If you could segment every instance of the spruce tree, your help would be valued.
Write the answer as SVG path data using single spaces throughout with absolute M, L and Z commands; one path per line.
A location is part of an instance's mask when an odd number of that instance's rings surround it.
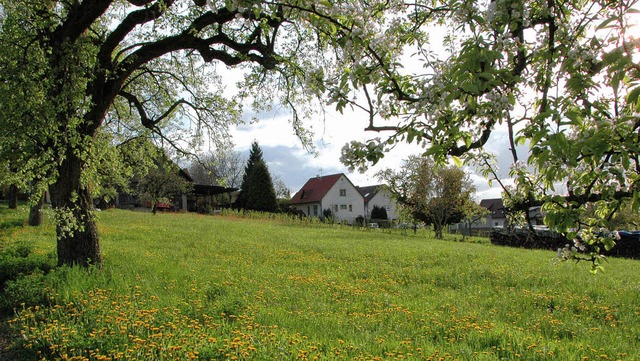
M 272 179 L 267 166 L 262 156 L 262 152 L 257 142 L 253 141 L 252 146 L 243 177 L 241 188 L 237 201 L 237 206 L 242 209 L 272 212 L 277 209 L 277 201 Z

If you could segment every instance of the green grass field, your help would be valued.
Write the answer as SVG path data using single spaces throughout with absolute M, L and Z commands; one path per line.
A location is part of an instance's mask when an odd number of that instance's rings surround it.
M 611 258 L 603 274 L 591 275 L 587 264 L 557 263 L 553 252 L 503 248 L 484 243 L 437 241 L 428 236 L 315 225 L 307 226 L 274 220 L 183 214 L 149 214 L 115 210 L 99 213 L 99 226 L 105 263 L 101 271 L 63 268 L 9 282 L 8 290 L 29 300 L 45 291 L 39 306 L 20 305 L 9 321 L 11 326 L 22 334 L 13 345 L 25 359 L 126 360 L 182 360 L 186 359 L 241 360 L 347 359 L 364 360 L 418 359 L 439 360 L 640 360 L 640 262 Z M 0 243 L 5 251 L 18 244 L 34 244 L 32 255 L 44 257 L 55 249 L 55 233 L 51 224 L 35 229 L 19 225 L 26 208 L 17 213 L 0 208 Z

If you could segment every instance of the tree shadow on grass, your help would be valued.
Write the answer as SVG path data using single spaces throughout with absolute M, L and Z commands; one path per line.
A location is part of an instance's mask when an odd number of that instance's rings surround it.
M 10 220 L 6 220 L 0 221 L 0 231 L 9 230 L 7 229 L 15 228 L 19 228 L 24 226 L 25 225 L 25 221 L 20 219 L 8 219 Z
M 33 360 L 37 359 L 37 355 L 34 351 L 26 349 L 21 346 L 21 342 L 19 342 L 21 337 L 18 331 L 12 328 L 9 324 L 9 317 L 4 317 L 0 319 L 0 360 L 14 360 L 18 361 L 23 360 Z

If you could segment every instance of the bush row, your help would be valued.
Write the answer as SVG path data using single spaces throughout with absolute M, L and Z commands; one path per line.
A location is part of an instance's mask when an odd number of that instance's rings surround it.
M 546 230 L 542 230 L 538 229 L 533 232 L 525 228 L 510 229 L 505 228 L 503 229 L 493 229 L 490 233 L 490 240 L 492 244 L 506 246 L 533 249 L 539 249 L 556 250 L 560 248 L 564 248 L 567 244 L 573 245 L 573 241 L 568 240 L 565 236 L 559 233 Z M 618 231 L 620 237 L 616 242 L 615 247 L 609 251 L 601 252 L 605 255 L 637 259 L 640 259 L 640 232 L 636 231 L 634 232 Z

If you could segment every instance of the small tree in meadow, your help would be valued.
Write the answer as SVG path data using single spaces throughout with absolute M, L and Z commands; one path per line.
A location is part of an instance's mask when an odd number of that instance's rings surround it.
M 149 170 L 145 176 L 141 178 L 136 190 L 139 196 L 143 201 L 151 203 L 152 214 L 156 214 L 158 203 L 170 203 L 173 196 L 187 192 L 191 189 L 191 183 L 184 178 L 180 176 L 178 167 L 173 164 L 167 164 L 165 163 Z
M 463 206 L 470 198 L 475 189 L 466 172 L 456 166 L 444 167 L 437 167 L 431 159 L 420 157 L 410 156 L 399 170 L 387 169 L 377 173 L 378 178 L 388 184 L 387 189 L 395 200 L 414 220 L 433 226 L 436 238 L 441 239 L 445 226 L 461 221 L 464 215 Z

